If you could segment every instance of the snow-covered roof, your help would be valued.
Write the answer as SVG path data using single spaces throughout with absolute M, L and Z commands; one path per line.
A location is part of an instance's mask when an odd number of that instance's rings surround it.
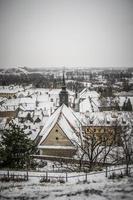
M 20 98 L 20 102 L 18 103 L 23 104 L 35 104 L 36 100 L 35 98 L 25 97 L 24 98 Z
M 100 95 L 95 91 L 92 91 L 87 88 L 84 88 L 79 94 L 79 98 L 85 98 L 89 97 L 94 98 L 99 98 Z
M 32 134 L 28 135 L 29 138 L 33 140 L 36 138 L 40 131 L 42 127 L 40 123 L 36 124 L 33 124 L 31 121 L 27 120 L 24 122 L 22 124 L 18 118 L 14 118 L 12 121 L 16 124 L 20 126 L 19 127 L 24 129 L 24 133 L 26 134 L 30 133 Z M 6 127 L 8 128 L 9 124 L 8 126 L 8 123 Z
M 30 105 L 29 103 L 29 105 L 25 104 L 19 106 L 19 110 L 28 111 L 34 111 L 35 109 L 35 105 L 33 104 Z
M 115 93 L 116 96 L 120 96 L 123 97 L 121 96 L 126 97 L 130 97 L 128 96 L 133 97 L 133 91 L 125 92 L 127 91 L 121 91 L 123 92 Z
M 29 112 L 32 118 L 33 116 L 33 110 L 32 112 L 20 110 L 18 113 L 18 117 L 21 118 L 26 118 L 28 114 Z
M 112 111 L 107 111 L 103 112 L 100 112 L 86 113 L 86 115 L 81 114 L 83 115 L 81 116 L 82 124 L 84 126 L 111 126 L 120 125 L 124 126 L 128 124 L 128 123 L 132 123 L 133 124 L 132 120 L 130 119 L 133 119 L 133 113 L 129 112 L 122 112 L 118 111 L 120 112 Z
M 23 90 L 23 87 L 21 86 L 10 85 L 8 86 L 0 86 L 0 93 L 5 93 L 6 95 L 6 93 L 10 94 L 11 93 L 12 94 L 13 92 L 13 94 Z
M 127 97 L 123 96 L 119 96 L 118 100 L 119 102 L 120 107 L 122 107 L 125 101 L 126 104 L 128 100 L 129 98 L 130 100 L 130 101 L 133 107 L 133 96 Z
M 4 102 L 8 99 L 6 97 L 0 97 L 0 102 Z
M 40 102 L 45 102 L 49 101 L 49 96 L 46 94 L 41 94 L 43 95 L 38 95 L 37 97 L 37 101 Z
M 56 123 L 58 124 L 70 140 L 74 143 L 74 141 L 78 142 L 79 138 L 78 138 L 77 134 L 80 134 L 80 122 L 75 115 L 73 111 L 64 104 L 61 106 L 51 115 L 40 133 L 40 136 L 42 136 L 41 140 L 39 144 L 40 146 L 45 139 Z
M 9 105 L 2 105 L 1 107 L 0 105 L 0 110 L 1 112 L 12 111 L 16 111 L 18 107 L 19 106 Z
M 87 111 L 91 112 L 95 112 L 99 111 L 99 103 L 98 99 L 92 98 L 88 98 L 84 99 L 81 103 L 80 101 L 79 108 L 80 112 L 85 113 Z
M 18 106 L 20 101 L 20 99 L 6 99 L 3 104 L 4 106 L 8 105 L 6 106 Z
M 5 116 L 4 118 L 0 117 L 0 129 L 4 129 L 7 121 L 7 118 Z

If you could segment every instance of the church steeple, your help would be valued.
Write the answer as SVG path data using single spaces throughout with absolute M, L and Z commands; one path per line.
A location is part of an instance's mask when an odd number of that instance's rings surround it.
M 63 73 L 62 84 L 62 88 L 61 86 L 62 90 L 66 90 L 66 86 L 65 81 L 64 70 Z
M 63 103 L 68 106 L 68 92 L 66 90 L 66 86 L 65 81 L 64 70 L 63 72 L 62 85 L 61 89 L 62 87 L 62 89 L 60 93 L 59 94 L 59 101 L 60 107 Z

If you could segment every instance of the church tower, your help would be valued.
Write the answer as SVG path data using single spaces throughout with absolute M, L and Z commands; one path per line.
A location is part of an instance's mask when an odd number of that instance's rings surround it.
M 68 92 L 66 90 L 66 86 L 65 82 L 64 71 L 63 73 L 63 78 L 62 89 L 60 93 L 59 94 L 59 105 L 62 106 L 60 105 L 65 104 L 67 107 L 68 105 Z

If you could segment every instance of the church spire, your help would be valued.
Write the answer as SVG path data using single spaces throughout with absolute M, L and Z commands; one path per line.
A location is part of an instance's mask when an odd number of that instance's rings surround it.
M 60 93 L 59 94 L 59 101 L 60 107 L 63 103 L 64 104 L 68 106 L 68 92 L 66 90 L 66 86 L 65 81 L 64 70 L 63 72 L 62 85 L 61 89 L 62 87 L 62 89 Z
M 62 89 L 66 90 L 66 86 L 65 81 L 64 71 L 63 70 L 63 74 L 62 85 Z

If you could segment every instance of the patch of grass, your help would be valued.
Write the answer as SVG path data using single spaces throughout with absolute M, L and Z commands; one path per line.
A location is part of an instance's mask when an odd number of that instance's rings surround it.
M 49 181 L 51 180 L 46 177 L 43 177 L 40 179 L 40 183 L 46 182 L 45 183 L 51 182 Z
M 68 196 L 66 197 L 76 196 L 81 194 L 84 193 L 86 197 L 87 196 L 92 195 L 92 194 L 99 195 L 101 196 L 102 192 L 101 190 L 90 189 L 86 189 L 82 191 L 78 191 L 71 193 L 67 193 L 56 195 L 54 196 L 59 197 Z
M 117 174 L 114 172 L 108 176 L 108 179 L 121 179 L 125 177 L 126 175 L 127 177 L 126 173 L 122 172 L 121 172 L 118 174 Z M 130 175 L 127 176 L 130 177 Z
M 88 196 L 91 194 L 92 196 L 92 194 L 99 195 L 101 196 L 102 192 L 101 190 L 89 189 L 85 189 L 87 190 L 84 190 L 85 195 Z

